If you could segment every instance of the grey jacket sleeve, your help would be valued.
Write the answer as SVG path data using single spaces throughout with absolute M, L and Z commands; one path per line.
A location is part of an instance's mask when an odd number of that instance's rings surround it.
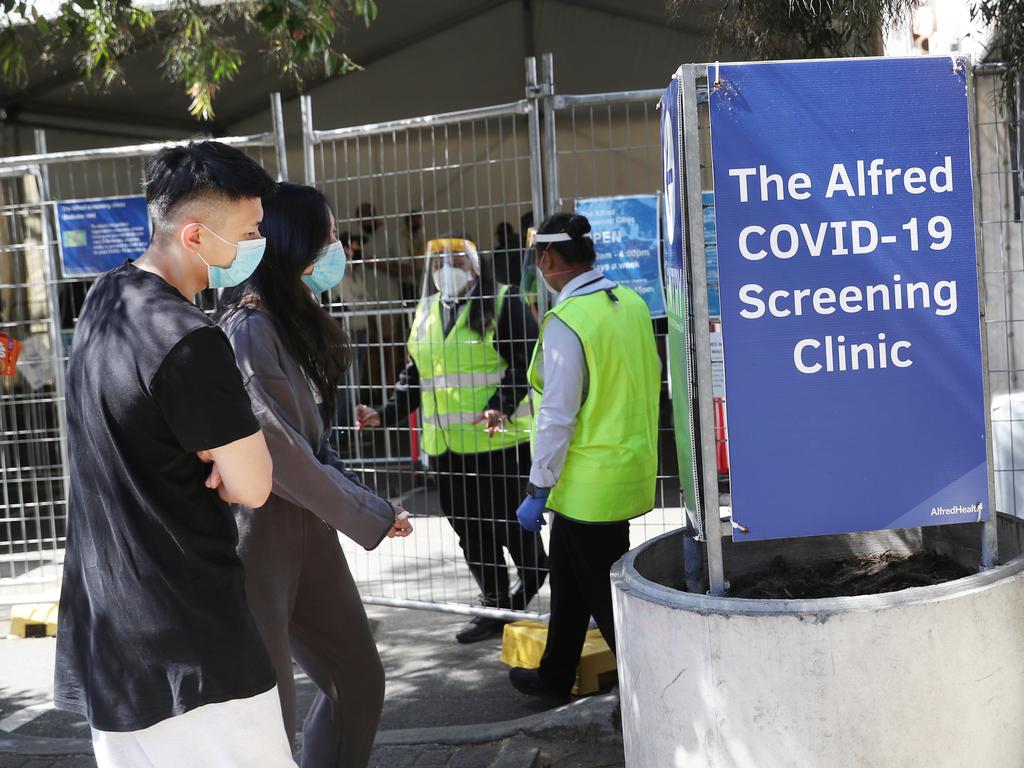
M 390 503 L 375 494 L 347 470 L 328 445 L 326 453 L 322 441 L 316 452 L 296 426 L 296 414 L 309 405 L 302 398 L 313 398 L 304 380 L 298 388 L 280 367 L 280 350 L 264 332 L 237 329 L 230 336 L 252 403 L 254 412 L 262 428 L 273 462 L 273 494 L 292 504 L 306 509 L 368 550 L 378 546 L 394 522 L 394 509 Z
M 348 469 L 345 463 L 336 453 L 330 443 L 330 430 L 325 434 L 321 444 L 321 448 L 317 454 L 317 458 L 321 463 L 333 467 L 356 485 L 368 491 L 373 492 L 362 480 L 357 474 Z

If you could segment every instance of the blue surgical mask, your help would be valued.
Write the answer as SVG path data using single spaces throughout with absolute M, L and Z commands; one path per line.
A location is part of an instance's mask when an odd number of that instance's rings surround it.
M 201 226 L 223 242 L 236 247 L 235 257 L 228 267 L 219 267 L 211 265 L 197 252 L 200 258 L 207 266 L 209 287 L 217 289 L 237 286 L 249 278 L 255 271 L 261 262 L 266 246 L 266 238 L 260 238 L 240 241 L 236 243 L 225 239 L 208 227 L 200 223 Z
M 302 276 L 303 282 L 312 290 L 318 294 L 326 292 L 340 283 L 344 276 L 346 265 L 346 257 L 343 245 L 340 241 L 335 241 L 320 250 L 313 264 L 313 269 L 310 274 Z

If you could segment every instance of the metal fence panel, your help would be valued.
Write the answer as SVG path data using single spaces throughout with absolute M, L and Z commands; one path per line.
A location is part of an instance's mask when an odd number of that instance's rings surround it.
M 1024 221 L 1024 171 L 1022 135 L 1024 128 L 1024 92 L 1019 81 L 1005 101 L 1000 94 L 1000 71 L 997 66 L 975 70 L 975 141 L 979 166 L 976 172 L 983 286 L 993 433 L 992 446 L 996 492 L 994 503 L 998 511 L 1024 517 L 1024 392 L 1021 385 L 1024 366 Z
M 339 392 L 335 436 L 338 453 L 380 493 L 410 509 L 417 530 L 410 539 L 384 543 L 376 552 L 365 553 L 342 537 L 344 548 L 366 601 L 452 611 L 503 614 L 510 606 L 501 601 L 481 607 L 472 571 L 506 572 L 505 556 L 479 523 L 481 516 L 497 519 L 493 526 L 515 551 L 530 550 L 529 536 L 513 521 L 530 469 L 505 452 L 494 452 L 492 463 L 453 463 L 424 455 L 419 413 L 402 413 L 399 421 L 379 429 L 360 429 L 352 417 L 353 406 L 363 403 L 379 408 L 395 395 L 395 385 L 407 363 L 407 341 L 419 300 L 434 293 L 426 257 L 427 241 L 448 235 L 465 236 L 477 244 L 486 274 L 481 298 L 495 299 L 502 283 L 518 288 L 522 257 L 521 232 L 539 194 L 539 145 L 535 105 L 527 100 L 504 105 L 330 131 L 313 131 L 311 102 L 303 104 L 307 176 L 327 195 L 336 216 L 338 231 L 355 240 L 361 254 L 350 261 L 344 282 L 330 297 L 330 307 L 347 329 L 355 351 L 355 362 Z M 524 378 L 530 347 L 525 339 L 516 339 L 511 369 Z M 517 575 L 529 580 L 541 577 L 539 566 L 526 559 Z M 454 529 L 462 529 L 468 554 L 464 556 Z M 546 597 L 531 605 L 533 611 L 546 611 Z
M 0 379 L 0 604 L 55 600 L 60 578 L 66 532 L 67 469 L 64 418 L 63 376 L 77 319 L 92 279 L 66 276 L 62 274 L 56 238 L 55 204 L 62 201 L 141 194 L 144 161 L 161 147 L 178 142 L 125 146 L 67 152 L 46 152 L 45 133 L 37 130 L 35 155 L 0 159 L 0 331 L 24 343 L 15 377 Z M 285 156 L 279 97 L 271 99 L 275 130 L 259 135 L 220 139 L 241 149 L 281 178 L 288 172 L 279 162 Z M 213 295 L 204 297 L 204 306 L 213 309 Z
M 488 516 L 514 520 L 513 500 L 495 496 L 478 508 L 449 509 L 449 523 L 440 496 L 446 482 L 487 492 L 491 484 L 470 472 L 460 477 L 422 454 L 420 429 L 415 421 L 374 431 L 358 429 L 349 414 L 354 403 L 384 404 L 406 360 L 406 339 L 417 302 L 434 291 L 423 256 L 423 240 L 453 232 L 469 233 L 496 268 L 496 281 L 486 286 L 487 295 L 494 295 L 499 282 L 519 283 L 527 214 L 536 214 L 536 221 L 577 197 L 652 192 L 660 190 L 660 149 L 656 91 L 554 98 L 550 76 L 538 85 L 532 62 L 528 62 L 527 99 L 512 104 L 337 130 L 314 130 L 312 102 L 303 104 L 306 174 L 330 198 L 341 232 L 364 236 L 374 245 L 352 264 L 340 290 L 331 296 L 331 309 L 347 327 L 358 351 L 356 367 L 339 392 L 339 414 L 335 432 L 339 453 L 383 494 L 412 510 L 417 530 L 408 540 L 386 543 L 374 553 L 363 552 L 341 537 L 365 601 L 466 613 L 495 614 L 477 603 L 478 588 L 466 564 L 453 528 L 463 517 Z M 667 399 L 661 425 L 662 453 L 656 510 L 632 525 L 634 544 L 679 526 L 682 519 Z M 524 492 L 529 466 L 504 466 L 496 472 Z M 417 242 L 410 237 L 407 214 L 420 212 L 425 237 Z M 487 564 L 516 571 L 510 557 L 497 549 L 487 559 Z M 527 611 L 512 614 L 544 614 L 549 606 L 546 589 Z M 511 246 L 494 233 L 504 222 L 512 226 Z M 664 348 L 666 329 L 658 325 L 659 344 Z M 513 536 L 523 535 L 513 521 Z
M 53 310 L 55 279 L 51 254 L 54 245 L 42 193 L 43 181 L 37 169 L 13 168 L 0 176 L 0 331 L 23 344 L 16 377 L 0 379 L 0 583 L 0 603 L 6 599 L 35 600 L 52 590 L 59 575 L 66 525 L 65 464 L 62 457 L 62 413 L 57 392 L 59 327 Z

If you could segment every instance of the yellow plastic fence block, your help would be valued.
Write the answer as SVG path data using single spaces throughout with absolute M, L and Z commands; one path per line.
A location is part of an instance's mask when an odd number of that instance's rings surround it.
M 44 603 L 42 604 L 33 604 L 17 605 L 13 607 L 11 612 L 10 631 L 12 635 L 25 638 L 56 636 L 57 627 L 58 603 Z
M 598 629 L 591 629 L 587 634 L 575 683 L 572 693 L 576 695 L 586 695 L 594 693 L 614 683 L 616 671 L 616 659 Z M 524 620 L 507 624 L 504 629 L 501 660 L 505 665 L 532 669 L 538 667 L 546 644 L 548 625 L 542 622 Z

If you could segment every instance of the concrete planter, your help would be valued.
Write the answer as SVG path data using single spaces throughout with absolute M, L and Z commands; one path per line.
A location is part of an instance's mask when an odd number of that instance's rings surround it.
M 1002 520 L 1000 540 L 1001 553 L 1014 559 L 990 571 L 941 585 L 868 596 L 798 601 L 715 598 L 679 590 L 681 534 L 664 535 L 629 553 L 613 570 L 620 686 L 626 758 L 628 768 L 890 768 L 1020 768 L 1024 762 L 1024 558 L 1020 557 L 1021 532 L 1016 520 Z M 730 574 L 798 546 L 833 556 L 837 545 L 849 551 L 914 548 L 924 535 L 928 545 L 970 558 L 974 555 L 956 542 L 975 538 L 968 529 L 945 529 L 737 545 L 725 553 Z

